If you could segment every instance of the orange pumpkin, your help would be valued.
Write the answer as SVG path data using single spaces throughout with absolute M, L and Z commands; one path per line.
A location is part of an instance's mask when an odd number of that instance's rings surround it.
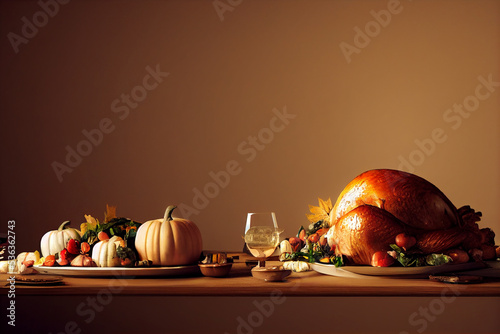
M 162 266 L 170 266 L 187 265 L 195 263 L 200 257 L 202 250 L 202 239 L 201 234 L 197 226 L 192 221 L 185 219 L 172 217 L 172 213 L 176 206 L 169 206 L 166 211 L 163 219 L 157 219 L 148 221 L 144 223 L 138 228 L 135 240 L 135 246 L 141 260 L 147 260 L 152 261 L 153 265 Z

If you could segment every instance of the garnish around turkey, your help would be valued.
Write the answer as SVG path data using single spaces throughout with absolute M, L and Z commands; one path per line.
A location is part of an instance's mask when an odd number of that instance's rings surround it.
M 376 267 L 401 266 L 435 266 L 445 264 L 459 264 L 477 261 L 494 260 L 500 257 L 500 247 L 494 243 L 495 234 L 490 228 L 478 226 L 483 215 L 467 205 L 457 208 L 438 188 L 428 181 L 416 175 L 396 170 L 380 169 L 364 172 L 351 181 L 341 193 L 333 207 L 330 198 L 326 201 L 319 199 L 319 206 L 309 206 L 311 213 L 306 216 L 311 223 L 307 228 L 301 227 L 297 236 L 289 238 L 281 244 L 281 260 L 329 263 L 336 266 L 347 265 L 370 265 Z

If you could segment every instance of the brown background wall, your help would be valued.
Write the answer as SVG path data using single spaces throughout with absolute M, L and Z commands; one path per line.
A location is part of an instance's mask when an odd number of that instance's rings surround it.
M 484 213 L 484 224 L 500 230 L 499 191 L 499 86 L 478 90 L 483 99 L 468 118 L 446 111 L 474 95 L 481 76 L 499 82 L 499 4 L 495 1 L 402 1 L 385 28 L 378 25 L 370 12 L 388 11 L 387 1 L 244 2 L 219 16 L 211 2 L 187 1 L 106 1 L 70 2 L 59 9 L 27 44 L 19 43 L 17 55 L 7 37 L 10 32 L 22 37 L 23 16 L 32 22 L 41 8 L 36 2 L 2 2 L 2 77 L 1 81 L 2 125 L 2 221 L 16 219 L 20 248 L 36 249 L 40 235 L 67 219 L 77 226 L 87 213 L 102 218 L 106 203 L 117 205 L 119 214 L 142 221 L 160 217 L 167 204 L 183 204 L 200 212 L 189 215 L 201 228 L 206 248 L 239 249 L 246 212 L 274 209 L 286 235 L 293 235 L 306 220 L 307 204 L 315 204 L 318 197 L 335 199 L 346 184 L 359 173 L 372 168 L 401 168 L 413 171 L 439 186 L 457 206 L 469 204 Z M 364 31 L 367 24 L 373 36 L 367 46 L 350 55 L 350 64 L 340 49 L 341 42 L 356 47 L 356 27 Z M 225 170 L 231 160 L 238 164 L 226 187 L 215 186 L 210 173 Z M 149 91 L 142 88 L 148 67 L 170 74 Z M 98 129 L 101 121 L 109 122 L 100 144 L 87 147 L 83 132 Z M 269 130 L 274 110 L 291 115 L 285 122 L 272 123 L 276 132 Z M 67 147 L 88 155 L 67 165 Z M 120 101 L 122 94 L 136 96 L 135 109 Z M 54 162 L 67 166 L 58 179 L 53 166 Z M 206 185 L 210 197 L 203 201 L 194 189 L 204 192 Z M 258 136 L 258 150 L 252 147 L 248 136 Z M 414 141 L 425 143 L 425 152 Z M 155 80 L 148 80 L 146 86 L 155 85 Z
M 87 213 L 101 219 L 107 202 L 118 207 L 118 214 L 142 221 L 161 217 L 167 204 L 183 204 L 185 214 L 201 228 L 205 249 L 241 249 L 246 212 L 274 210 L 286 236 L 294 235 L 301 224 L 307 224 L 305 214 L 318 197 L 336 199 L 343 187 L 358 174 L 371 168 L 400 168 L 412 171 L 436 184 L 458 207 L 466 203 L 483 212 L 483 226 L 490 226 L 500 234 L 499 111 L 500 85 L 477 88 L 483 80 L 500 81 L 498 69 L 500 2 L 494 1 L 376 1 L 220 1 L 229 9 L 219 16 L 212 1 L 74 1 L 52 8 L 53 18 L 38 13 L 43 10 L 36 1 L 1 1 L 0 6 L 1 65 L 0 88 L 2 141 L 0 231 L 6 231 L 8 219 L 15 219 L 18 251 L 38 249 L 41 235 L 69 219 L 76 228 Z M 53 164 L 67 165 L 67 147 L 87 154 L 57 177 Z M 228 163 L 236 166 L 223 188 L 214 184 L 211 175 L 227 168 Z M 149 68 L 166 74 L 144 83 Z M 266 144 L 252 149 L 248 136 L 260 137 Z M 84 131 L 93 132 L 96 145 L 86 146 Z M 212 197 L 204 201 L 195 195 L 197 190 L 203 192 L 206 186 Z M 278 112 L 290 114 L 283 124 L 272 120 Z M 120 101 L 124 93 L 135 96 L 137 105 Z M 94 133 L 101 123 L 107 132 L 100 137 Z M 463 115 L 449 109 L 465 103 Z M 341 49 L 358 47 L 347 57 Z M 26 26 L 35 19 L 35 32 Z M 187 205 L 199 212 L 187 214 Z

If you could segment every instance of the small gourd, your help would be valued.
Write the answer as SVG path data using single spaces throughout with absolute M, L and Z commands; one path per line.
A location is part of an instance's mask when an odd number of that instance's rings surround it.
M 95 244 L 92 251 L 92 259 L 98 267 L 116 267 L 121 266 L 121 260 L 117 253 L 118 246 L 125 247 L 125 242 L 122 238 L 117 236 L 113 236 L 113 237 L 109 239 L 103 240 Z
M 294 272 L 302 272 L 310 270 L 310 264 L 304 261 L 287 261 L 283 263 L 283 268 L 288 270 L 292 270 Z
M 68 228 L 67 226 L 71 222 L 66 221 L 61 224 L 57 230 L 51 231 L 45 233 L 41 240 L 40 244 L 41 248 L 42 256 L 45 257 L 49 255 L 54 255 L 66 248 L 67 242 L 71 239 L 75 239 L 79 241 L 81 237 L 79 231 L 73 228 Z
M 287 240 L 282 240 L 280 244 L 280 250 L 281 254 L 286 253 L 293 253 L 293 250 L 291 245 L 289 241 Z
M 96 264 L 88 254 L 78 254 L 71 262 L 71 266 L 80 267 L 96 267 Z
M 281 241 L 279 246 L 280 252 L 279 260 L 282 261 L 287 261 L 291 260 L 291 256 L 293 252 L 292 246 L 288 240 L 285 240 Z

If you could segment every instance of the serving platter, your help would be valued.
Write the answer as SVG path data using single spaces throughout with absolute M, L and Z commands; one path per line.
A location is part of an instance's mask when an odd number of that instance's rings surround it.
M 81 267 L 61 266 L 57 267 L 39 266 L 34 266 L 37 271 L 41 274 L 77 277 L 138 277 L 159 276 L 163 277 L 176 276 L 188 276 L 201 274 L 198 265 L 162 267 Z
M 341 277 L 367 278 L 371 276 L 412 277 L 426 277 L 430 275 L 468 271 L 476 270 L 485 272 L 492 271 L 498 272 L 500 261 L 488 261 L 486 264 L 481 262 L 473 262 L 461 264 L 446 264 L 438 266 L 404 267 L 383 267 L 361 266 L 349 266 L 335 267 L 334 265 L 318 263 L 310 264 L 313 270 L 322 274 Z

